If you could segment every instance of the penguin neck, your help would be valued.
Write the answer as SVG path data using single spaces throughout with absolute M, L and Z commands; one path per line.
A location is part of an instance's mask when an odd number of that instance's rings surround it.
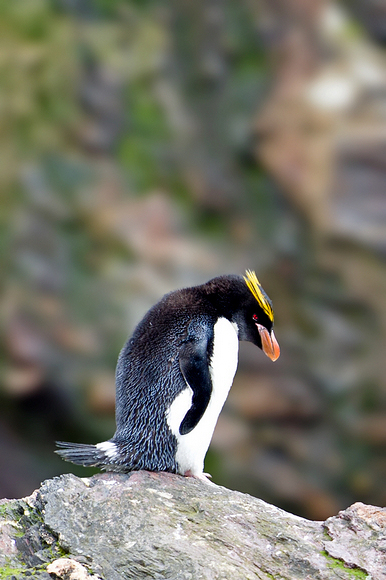
M 244 284 L 238 276 L 223 276 L 215 279 L 202 286 L 205 293 L 206 300 L 210 303 L 211 307 L 215 313 L 217 320 L 224 318 L 233 324 L 235 321 L 235 317 L 245 299 L 245 291 Z

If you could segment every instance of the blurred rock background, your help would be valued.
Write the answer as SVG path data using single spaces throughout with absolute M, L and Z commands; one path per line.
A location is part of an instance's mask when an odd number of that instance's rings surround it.
M 45 478 L 68 471 L 84 476 L 92 472 L 64 463 L 53 454 L 55 439 L 98 443 L 114 433 L 114 369 L 119 350 L 146 310 L 169 290 L 206 281 L 217 274 L 255 269 L 274 303 L 277 335 L 283 354 L 274 365 L 250 344 L 241 344 L 239 371 L 216 430 L 206 465 L 215 482 L 253 494 L 306 517 L 322 520 L 355 501 L 386 505 L 386 366 L 385 347 L 386 325 L 386 74 L 385 70 L 386 10 L 383 2 L 363 0 L 341 3 L 325 0 L 22 0 L 0 1 L 0 182 L 2 191 L 0 241 L 1 286 L 0 497 L 26 496 Z

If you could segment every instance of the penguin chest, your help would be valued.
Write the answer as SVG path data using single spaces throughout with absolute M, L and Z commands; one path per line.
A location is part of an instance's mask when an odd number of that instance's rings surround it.
M 192 431 L 182 436 L 178 430 L 182 421 L 192 404 L 192 390 L 189 386 L 177 396 L 168 411 L 168 424 L 177 440 L 176 461 L 181 474 L 189 472 L 193 475 L 199 475 L 203 473 L 204 459 L 210 443 L 217 420 L 231 387 L 238 363 L 238 350 L 239 344 L 237 330 L 237 326 L 225 318 L 221 318 L 214 324 L 213 348 L 209 366 L 212 388 L 210 399 L 207 407 L 202 417 Z

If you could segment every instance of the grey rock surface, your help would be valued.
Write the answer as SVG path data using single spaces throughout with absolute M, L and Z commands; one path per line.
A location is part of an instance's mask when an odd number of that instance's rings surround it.
M 0 578 L 27 578 L 32 574 L 38 579 L 56 578 L 79 580 L 85 578 L 109 580 L 140 579 L 216 580 L 221 579 L 265 580 L 386 579 L 386 509 L 356 504 L 324 522 L 314 522 L 292 515 L 253 497 L 200 481 L 164 473 L 137 472 L 130 474 L 100 474 L 85 480 L 68 474 L 45 482 L 38 491 L 24 500 L 5 500 L 0 505 Z

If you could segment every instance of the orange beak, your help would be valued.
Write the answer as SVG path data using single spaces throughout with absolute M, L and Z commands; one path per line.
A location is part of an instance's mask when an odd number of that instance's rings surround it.
M 270 334 L 265 327 L 257 323 L 256 325 L 259 332 L 262 344 L 262 349 L 265 354 L 273 361 L 275 361 L 279 358 L 280 354 L 280 348 L 273 331 L 273 329 Z

